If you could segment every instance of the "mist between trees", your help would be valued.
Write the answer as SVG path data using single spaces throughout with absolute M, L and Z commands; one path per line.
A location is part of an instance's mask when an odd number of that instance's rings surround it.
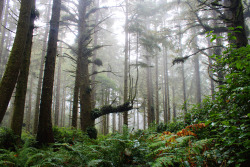
M 149 128 L 152 124 L 167 123 L 175 122 L 177 120 L 187 121 L 185 116 L 192 105 L 201 104 L 206 95 L 215 100 L 217 93 L 225 83 L 226 70 L 221 63 L 223 51 L 229 46 L 234 49 L 247 46 L 249 37 L 249 0 L 237 1 L 227 0 L 223 1 L 175 0 L 139 0 L 135 1 L 129 0 L 120 1 L 104 0 L 23 0 L 19 1 L 7 0 L 0 0 L 1 31 L 0 50 L 0 118 L 1 126 L 10 127 L 20 140 L 22 131 L 26 131 L 36 136 L 37 142 L 42 144 L 55 143 L 52 126 L 76 128 L 88 133 L 91 137 L 96 138 L 96 128 L 98 133 L 106 135 L 110 133 L 121 132 L 124 125 L 134 130 Z

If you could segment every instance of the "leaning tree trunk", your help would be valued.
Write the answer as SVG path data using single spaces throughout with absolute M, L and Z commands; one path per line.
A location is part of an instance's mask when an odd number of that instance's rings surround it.
M 25 104 L 26 94 L 28 79 L 30 62 L 32 46 L 33 33 L 34 27 L 34 22 L 36 17 L 35 12 L 35 0 L 31 0 L 32 6 L 32 11 L 30 17 L 30 26 L 29 31 L 27 36 L 27 40 L 25 45 L 25 49 L 20 71 L 17 83 L 15 97 L 14 104 L 14 108 L 11 126 L 12 131 L 13 129 L 14 134 L 21 138 L 23 120 L 24 114 Z
M 42 51 L 41 58 L 39 73 L 38 82 L 37 90 L 36 94 L 35 109 L 34 119 L 33 130 L 33 134 L 36 134 L 37 132 L 38 125 L 40 101 L 41 92 L 42 84 L 43 73 L 44 67 L 44 63 L 46 52 L 47 44 L 47 40 L 49 32 L 49 26 L 47 26 L 45 30 L 43 41 Z M 51 0 L 49 0 L 49 4 L 48 9 L 46 13 L 47 19 L 46 17 L 46 22 L 48 23 L 50 18 L 51 10 Z
M 25 40 L 26 41 L 30 23 L 31 6 L 32 2 L 29 0 L 21 0 L 21 5 L 19 17 L 16 34 L 14 42 L 10 56 L 2 79 L 0 85 L 0 123 L 1 123 L 5 114 L 14 89 L 17 81 L 21 65 L 23 54 L 24 56 L 25 45 L 23 44 Z
M 52 129 L 51 112 L 52 98 L 53 90 L 53 86 L 55 67 L 57 48 L 58 35 L 59 27 L 60 12 L 61 6 L 61 0 L 53 0 L 52 16 L 51 19 L 50 24 L 50 28 L 48 44 L 47 54 L 46 58 L 44 75 L 41 99 L 40 110 L 38 129 L 36 140 L 39 142 L 37 143 L 43 144 L 54 143 L 54 138 Z

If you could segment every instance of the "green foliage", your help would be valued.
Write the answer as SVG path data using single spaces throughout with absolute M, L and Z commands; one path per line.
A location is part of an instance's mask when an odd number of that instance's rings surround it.
M 12 130 L 8 128 L 4 127 L 0 127 L 0 149 L 14 149 L 15 143 L 16 145 L 17 137 L 18 136 L 15 136 Z
M 53 131 L 56 144 L 57 143 L 67 143 L 80 142 L 85 140 L 88 139 L 88 136 L 81 131 L 81 130 L 66 128 L 53 127 Z
M 210 125 L 209 128 L 202 132 L 202 138 L 205 138 L 209 136 L 216 139 L 217 143 L 211 153 L 216 153 L 216 159 L 219 164 L 226 164 L 232 166 L 238 166 L 249 163 L 250 133 L 249 134 L 250 114 L 249 115 L 250 107 L 250 88 L 249 84 L 250 76 L 250 45 L 237 49 L 227 49 L 218 61 L 222 71 L 226 74 L 224 82 L 225 84 L 221 86 L 220 91 L 216 95 L 216 99 L 214 102 L 209 98 L 205 99 L 200 107 L 196 106 L 191 110 L 192 118 L 192 122 L 195 123 L 203 121 Z
M 87 133 L 89 137 L 89 138 L 93 139 L 97 139 L 97 131 L 95 127 L 88 127 L 87 129 Z

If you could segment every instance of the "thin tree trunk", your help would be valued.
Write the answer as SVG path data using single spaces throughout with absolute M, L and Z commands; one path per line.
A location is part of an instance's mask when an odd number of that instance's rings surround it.
M 128 99 L 128 0 L 125 0 L 126 9 L 125 14 L 125 57 L 124 64 L 125 62 L 124 67 L 124 103 L 126 103 Z M 124 125 L 128 126 L 128 112 L 126 111 L 123 116 L 124 121 Z
M 209 71 L 208 71 L 210 78 L 210 82 L 211 92 L 212 100 L 215 100 L 215 87 L 214 80 L 211 78 L 215 77 L 213 76 L 213 72 L 211 70 L 213 62 L 212 63 L 212 58 L 210 56 L 212 56 L 212 52 L 210 48 L 209 50 L 209 54 L 208 52 L 209 55 L 208 59 L 209 63 Z M 209 48 L 211 46 L 210 42 L 208 39 Z
M 92 93 L 91 91 L 92 95 L 91 94 L 92 101 L 91 99 L 92 103 L 92 108 L 95 108 L 96 100 L 96 90 L 95 79 L 96 75 L 92 75 L 91 78 L 91 83 Z M 97 46 L 98 34 L 98 29 L 97 27 L 99 19 L 99 13 L 97 10 L 95 18 L 95 26 L 96 26 L 94 30 L 94 42 L 93 47 L 96 47 Z M 97 54 L 97 50 L 94 50 L 93 53 L 92 61 L 96 60 Z M 97 69 L 95 64 L 93 62 L 92 69 L 92 74 L 94 74 Z M 96 8 L 99 8 L 99 0 L 96 0 Z
M 182 63 L 181 68 L 182 85 L 183 93 L 183 97 L 184 113 L 184 119 L 187 112 L 187 108 L 186 93 L 186 83 L 185 76 L 184 63 Z M 180 32 L 179 39 L 179 43 L 180 57 L 183 57 L 182 50 L 182 43 L 181 43 L 182 41 L 181 28 L 179 24 L 179 34 Z
M 195 81 L 195 88 L 196 90 L 195 89 L 196 96 L 195 94 L 196 99 L 196 103 L 199 104 L 201 104 L 201 88 L 200 73 L 199 57 L 199 55 L 195 55 L 193 61 L 194 61 L 194 65 Z M 196 36 L 193 41 L 192 46 L 194 48 L 194 52 L 197 52 L 198 51 L 197 46 L 198 39 L 197 36 Z M 196 35 L 195 32 L 196 34 L 196 29 L 193 29 L 193 34 Z
M 6 2 L 5 9 L 4 20 L 3 25 L 4 27 L 3 27 L 1 27 L 1 36 L 0 51 L 0 66 L 2 63 L 4 53 L 3 55 L 4 52 L 3 51 L 5 36 L 6 29 L 4 28 L 5 27 L 6 27 L 8 18 L 8 12 L 9 14 L 8 10 L 9 6 L 9 1 L 11 0 L 7 0 Z M 4 67 L 0 67 L 0 78 L 1 80 L 2 76 L 4 70 L 2 68 Z M 2 0 L 1 0 L 2 2 L 4 1 Z
M 60 96 L 61 79 L 61 57 L 59 57 L 58 66 L 57 73 L 58 71 L 57 75 L 57 79 L 56 94 L 55 109 L 54 121 L 54 125 L 57 126 L 59 126 L 59 119 L 60 103 L 61 94 Z
M 0 0 L 0 23 L 2 20 L 2 14 L 4 6 L 4 0 Z
M 54 138 L 52 129 L 51 112 L 52 98 L 53 90 L 53 86 L 55 67 L 56 58 L 57 44 L 59 27 L 59 23 L 61 6 L 61 0 L 53 0 L 52 15 L 50 23 L 50 29 L 48 45 L 47 54 L 46 58 L 44 75 L 42 91 L 40 109 L 40 111 L 38 129 L 37 136 L 36 140 L 40 143 L 43 144 L 54 143 Z
M 26 115 L 26 131 L 30 132 L 31 128 L 31 117 L 32 103 L 32 96 L 33 82 L 33 77 L 31 73 L 30 78 L 30 85 L 29 96 L 28 105 L 28 109 Z
M 156 124 L 159 124 L 159 91 L 158 93 L 159 88 L 158 83 L 159 85 L 158 76 L 159 71 L 158 67 L 159 69 L 158 64 L 158 55 L 156 55 L 155 58 L 156 69 L 155 70 L 156 73 L 155 74 L 156 76 L 155 77 L 156 83 L 155 81 L 156 86 L 155 84 L 156 92 Z
M 61 108 L 61 127 L 64 127 L 65 125 L 65 86 L 63 89 L 62 101 Z
M 33 134 L 37 134 L 38 126 L 39 111 L 40 107 L 40 101 L 42 85 L 43 73 L 44 68 L 44 64 L 46 52 L 47 44 L 47 40 L 49 33 L 49 26 L 47 26 L 45 30 L 43 41 L 42 51 L 41 58 L 39 73 L 36 96 L 35 107 L 34 121 L 33 130 Z M 47 18 L 46 19 L 46 23 L 48 23 L 50 19 L 51 11 L 51 0 L 49 0 L 49 4 L 48 9 L 46 13 Z
M 147 96 L 148 104 L 147 102 L 148 112 L 148 127 L 150 127 L 150 126 L 155 120 L 154 105 L 153 94 L 153 90 L 152 77 L 151 62 L 150 57 L 147 57 L 147 66 L 148 64 L 147 71 Z
M 7 66 L 2 79 L 0 83 L 0 123 L 1 123 L 5 114 L 14 89 L 17 81 L 21 65 L 22 59 L 25 49 L 25 45 L 23 45 L 24 41 L 26 41 L 30 23 L 31 5 L 31 1 L 29 0 L 22 0 L 17 28 L 17 30 L 14 42 Z
M 70 99 L 69 113 L 69 124 L 68 122 L 69 126 L 70 128 L 71 126 L 71 124 L 72 120 L 71 122 L 72 117 L 71 119 L 72 115 L 72 96 Z
M 146 103 L 144 98 L 143 107 L 143 130 L 147 129 L 146 128 L 146 104 L 144 103 Z
M 35 0 L 31 0 L 32 11 L 30 17 L 30 22 L 29 31 L 27 35 L 27 39 L 26 41 L 24 55 L 22 58 L 22 62 L 18 79 L 16 88 L 14 104 L 13 119 L 12 117 L 11 129 L 13 130 L 14 134 L 21 138 L 22 129 L 24 114 L 25 104 L 26 94 L 28 82 L 29 71 L 31 54 L 32 46 L 34 23 L 36 17 L 35 12 Z
M 170 100 L 169 93 L 169 78 L 168 67 L 168 63 L 166 47 L 164 47 L 164 62 L 163 60 L 164 66 L 164 81 L 165 79 L 164 84 L 165 82 L 164 86 L 165 90 L 164 96 L 165 94 L 164 109 L 164 114 L 165 112 L 164 119 L 164 123 L 169 123 L 170 121 L 171 114 L 170 111 L 170 105 L 169 98 Z

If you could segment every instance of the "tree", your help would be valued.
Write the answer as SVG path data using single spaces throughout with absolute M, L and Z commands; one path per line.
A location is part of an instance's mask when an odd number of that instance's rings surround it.
M 4 0 L 0 0 L 0 23 L 2 20 L 2 16 L 4 5 Z
M 43 80 L 42 93 L 41 98 L 40 111 L 38 129 L 36 140 L 41 144 L 55 143 L 54 142 L 54 138 L 52 130 L 51 112 L 52 98 L 53 90 L 53 86 L 55 67 L 57 49 L 57 45 L 59 28 L 59 23 L 61 7 L 61 0 L 53 0 L 52 15 L 50 23 L 50 28 L 46 59 L 45 64 L 45 68 Z
M 39 115 L 40 95 L 41 97 L 42 81 L 43 77 L 44 63 L 46 52 L 47 44 L 47 40 L 49 33 L 49 26 L 47 26 L 45 30 L 44 35 L 42 47 L 42 51 L 40 65 L 37 88 L 36 96 L 35 107 L 34 123 L 33 128 L 33 134 L 37 134 L 38 123 Z M 47 16 L 46 18 L 46 22 L 48 23 L 50 19 L 51 7 L 51 0 L 49 0 L 49 4 L 45 15 Z
M 128 45 L 128 11 L 129 13 L 128 8 L 129 10 L 128 5 L 128 0 L 125 0 L 125 7 L 126 5 L 125 14 L 125 51 L 124 49 L 125 53 L 124 68 L 124 97 L 123 97 L 124 99 L 124 103 L 126 103 L 128 99 L 128 51 L 129 53 L 128 48 L 129 50 Z M 128 126 L 128 112 L 124 112 L 123 118 L 124 120 L 124 125 Z
M 25 49 L 25 45 L 23 45 L 23 42 L 26 41 L 30 23 L 31 5 L 31 1 L 29 0 L 21 0 L 21 4 L 19 17 L 18 21 L 17 30 L 14 42 L 12 49 L 6 68 L 2 79 L 0 83 L 0 123 L 1 123 L 5 114 L 7 108 L 16 83 L 17 81 L 21 65 L 22 58 L 24 54 Z
M 30 17 L 30 22 L 29 31 L 27 35 L 27 39 L 25 45 L 25 49 L 20 71 L 18 78 L 16 89 L 14 105 L 13 117 L 12 118 L 11 128 L 15 134 L 21 138 L 22 126 L 23 122 L 25 105 L 26 93 L 28 82 L 29 71 L 31 54 L 32 47 L 33 31 L 35 26 L 34 25 L 35 20 L 37 16 L 37 14 L 35 6 L 36 1 L 35 0 L 31 0 L 32 5 L 32 9 Z

